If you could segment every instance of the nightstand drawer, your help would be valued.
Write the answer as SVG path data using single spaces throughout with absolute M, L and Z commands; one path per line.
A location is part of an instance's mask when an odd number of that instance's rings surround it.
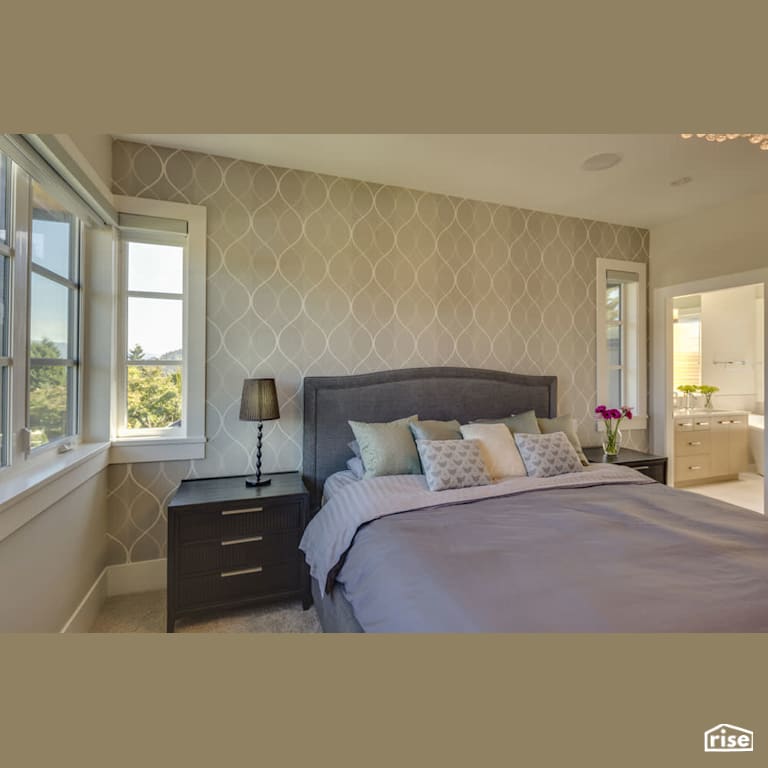
M 180 520 L 179 534 L 181 543 L 219 539 L 234 539 L 272 532 L 293 530 L 301 528 L 301 504 L 297 502 L 260 502 L 243 505 L 220 505 L 214 509 L 179 512 Z
M 661 483 L 665 482 L 665 462 L 655 462 L 657 463 L 639 464 L 635 465 L 631 464 L 627 465 L 639 472 Z
M 225 570 L 209 575 L 182 577 L 178 583 L 178 609 L 216 605 L 244 598 L 257 598 L 261 596 L 275 596 L 288 593 L 299 593 L 301 581 L 299 560 L 295 559 L 291 562 L 272 565 L 253 565 L 246 568 Z
M 286 562 L 298 557 L 299 530 L 282 533 L 260 534 L 236 538 L 224 538 L 218 541 L 185 543 L 179 548 L 178 563 L 179 574 L 183 576 L 211 572 L 230 571 L 257 565 L 269 565 Z

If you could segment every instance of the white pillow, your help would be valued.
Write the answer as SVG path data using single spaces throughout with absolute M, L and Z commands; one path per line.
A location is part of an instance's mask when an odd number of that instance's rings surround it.
M 462 438 L 478 440 L 484 461 L 492 478 L 497 479 L 505 477 L 526 476 L 526 468 L 512 434 L 507 426 L 502 423 L 488 424 L 476 424 L 461 425 Z

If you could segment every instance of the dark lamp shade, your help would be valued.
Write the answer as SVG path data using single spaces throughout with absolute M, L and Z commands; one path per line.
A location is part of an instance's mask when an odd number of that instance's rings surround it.
M 273 378 L 267 379 L 245 379 L 243 386 L 239 418 L 246 421 L 255 421 L 274 420 L 280 418 L 275 382 Z

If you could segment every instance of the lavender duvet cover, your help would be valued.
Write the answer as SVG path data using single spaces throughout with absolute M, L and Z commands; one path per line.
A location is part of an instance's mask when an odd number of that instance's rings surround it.
M 346 484 L 334 493 L 307 528 L 301 543 L 313 576 L 326 590 L 341 589 L 365 632 L 768 632 L 768 524 L 763 516 L 700 495 L 667 488 L 628 468 L 606 465 L 547 479 L 519 478 L 484 487 L 429 493 L 421 475 L 379 478 Z

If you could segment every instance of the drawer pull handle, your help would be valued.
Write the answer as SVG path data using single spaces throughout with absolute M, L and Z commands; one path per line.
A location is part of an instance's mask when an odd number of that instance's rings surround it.
M 689 466 L 689 470 L 699 470 L 703 468 L 700 466 Z
M 636 470 L 639 471 L 646 470 L 650 469 L 650 466 L 646 465 L 647 466 L 638 466 L 632 467 Z
M 221 513 L 222 516 L 244 514 L 248 513 L 261 512 L 263 511 L 263 507 L 254 507 L 250 508 L 231 510 L 223 510 Z
M 697 446 L 702 444 L 701 441 L 689 441 L 688 444 L 690 446 Z
M 709 422 L 703 421 L 699 421 L 701 422 L 696 422 L 696 425 L 699 426 L 705 425 L 709 425 Z
M 227 540 L 222 540 L 220 545 L 225 546 L 234 545 L 247 543 L 258 542 L 263 540 L 263 536 L 252 536 L 254 537 L 249 537 Z
M 256 567 L 243 569 L 231 571 L 221 572 L 221 577 L 226 578 L 262 572 L 263 569 L 261 565 Z

